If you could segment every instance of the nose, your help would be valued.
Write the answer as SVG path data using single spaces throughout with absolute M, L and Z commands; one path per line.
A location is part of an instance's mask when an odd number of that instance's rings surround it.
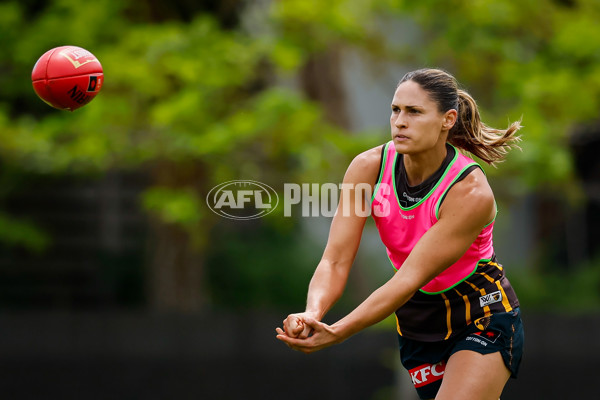
M 406 121 L 404 115 L 406 114 L 402 112 L 399 112 L 395 118 L 393 117 L 392 116 L 394 126 L 395 126 L 398 128 L 404 128 L 407 126 Z

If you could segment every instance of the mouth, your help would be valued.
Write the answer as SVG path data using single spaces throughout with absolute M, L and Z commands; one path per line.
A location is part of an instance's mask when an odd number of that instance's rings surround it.
M 409 137 L 405 135 L 397 134 L 398 135 L 394 135 L 394 139 L 401 140 L 408 140 L 409 138 Z

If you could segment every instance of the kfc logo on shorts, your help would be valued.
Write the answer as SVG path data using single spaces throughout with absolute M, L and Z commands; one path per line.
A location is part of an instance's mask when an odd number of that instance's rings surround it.
M 495 343 L 498 337 L 501 335 L 500 332 L 490 331 L 485 331 L 481 332 L 476 332 L 472 334 L 475 335 L 492 343 Z
M 409 370 L 410 375 L 415 388 L 418 388 L 439 380 L 442 379 L 444 374 L 446 365 L 444 361 L 442 361 L 436 364 L 424 364 L 415 368 Z

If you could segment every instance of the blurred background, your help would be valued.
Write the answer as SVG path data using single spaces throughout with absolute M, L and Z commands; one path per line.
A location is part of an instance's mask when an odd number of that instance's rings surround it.
M 393 319 L 389 319 L 332 348 L 310 356 L 293 352 L 276 340 L 274 330 L 288 313 L 303 311 L 307 286 L 325 244 L 330 218 L 287 216 L 279 209 L 260 220 L 232 221 L 210 212 L 205 199 L 211 188 L 229 180 L 256 180 L 282 191 L 285 183 L 338 183 L 354 155 L 389 140 L 389 105 L 395 86 L 404 73 L 424 66 L 448 69 L 477 100 L 485 123 L 500 128 L 522 117 L 522 151 L 514 150 L 498 168 L 485 167 L 499 206 L 495 238 L 496 251 L 520 297 L 526 332 L 526 348 L 520 379 L 509 381 L 502 399 L 563 399 L 595 396 L 600 354 L 600 231 L 600 23 L 600 3 L 596 0 L 434 0 L 417 2 L 398 0 L 203 0 L 74 1 L 1 0 L 0 6 L 0 391 L 5 399 L 339 399 L 415 399 L 408 373 L 400 367 Z M 106 79 L 102 91 L 90 104 L 72 113 L 53 109 L 37 98 L 31 87 L 31 71 L 36 60 L 50 48 L 71 44 L 88 49 L 101 61 Z M 367 226 L 345 295 L 324 321 L 333 322 L 363 300 L 393 273 L 371 222 Z

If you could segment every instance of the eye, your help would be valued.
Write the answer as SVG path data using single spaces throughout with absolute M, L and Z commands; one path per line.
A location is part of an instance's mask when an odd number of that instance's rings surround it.
M 412 114 L 420 114 L 421 112 L 422 111 L 412 108 L 407 109 L 408 112 Z
M 396 113 L 400 111 L 400 108 L 396 106 L 392 106 L 391 109 L 393 113 Z

